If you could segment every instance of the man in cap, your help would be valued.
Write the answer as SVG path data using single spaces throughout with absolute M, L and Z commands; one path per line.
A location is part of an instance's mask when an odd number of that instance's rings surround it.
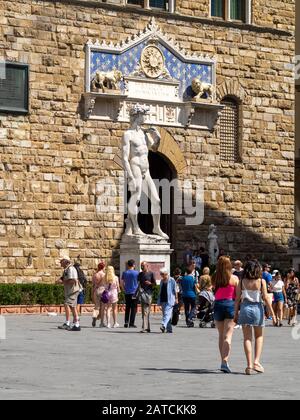
M 63 274 L 60 279 L 56 280 L 58 284 L 63 284 L 65 293 L 65 303 L 64 301 L 65 309 L 66 322 L 62 325 L 57 328 L 70 331 L 81 331 L 79 320 L 77 306 L 78 295 L 80 291 L 80 286 L 77 271 L 70 261 L 69 257 L 64 257 L 60 259 L 60 266 L 64 269 Z M 73 317 L 73 324 L 71 327 L 70 321 L 70 317 L 72 311 Z

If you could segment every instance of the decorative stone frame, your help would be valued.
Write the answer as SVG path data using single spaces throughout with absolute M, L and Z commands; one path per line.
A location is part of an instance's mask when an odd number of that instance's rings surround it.
M 187 64 L 206 65 L 211 67 L 212 86 L 216 87 L 216 57 L 202 54 L 190 53 L 182 48 L 170 37 L 161 31 L 153 17 L 149 24 L 135 35 L 116 44 L 89 40 L 86 45 L 86 74 L 84 100 L 84 118 L 89 119 L 96 119 L 117 122 L 129 122 L 129 107 L 134 103 L 138 102 L 150 106 L 154 109 L 154 118 L 147 120 L 147 123 L 164 126 L 185 127 L 214 131 L 222 106 L 216 101 L 215 88 L 211 98 L 198 101 L 178 97 L 178 89 L 179 83 L 177 79 L 164 80 L 144 78 L 129 76 L 124 76 L 125 88 L 122 92 L 113 91 L 104 93 L 96 92 L 91 92 L 91 55 L 94 51 L 105 53 L 122 54 L 141 43 L 153 40 L 157 41 L 183 62 Z M 142 96 L 140 85 L 147 82 L 168 90 L 167 101 L 163 98 L 155 96 Z M 163 119 L 157 119 L 155 115 L 163 115 Z

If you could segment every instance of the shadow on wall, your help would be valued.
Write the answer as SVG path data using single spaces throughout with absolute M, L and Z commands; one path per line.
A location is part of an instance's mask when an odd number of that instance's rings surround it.
M 287 253 L 288 246 L 287 245 L 288 237 L 293 234 L 293 230 L 290 226 L 293 220 L 279 220 L 267 219 L 261 220 L 254 218 L 243 219 L 231 216 L 208 205 L 205 205 L 204 216 L 204 222 L 200 225 L 195 225 L 189 226 L 185 224 L 185 218 L 192 216 L 178 215 L 170 216 L 175 229 L 172 247 L 174 250 L 172 264 L 182 264 L 182 255 L 184 251 L 186 242 L 190 243 L 193 250 L 198 250 L 200 246 L 204 246 L 207 250 L 207 240 L 210 224 L 216 224 L 219 248 L 224 249 L 225 253 L 233 259 L 238 259 L 245 260 L 246 256 L 250 254 L 262 262 L 268 262 L 275 268 L 288 269 L 292 262 Z M 119 268 L 119 249 L 112 249 L 112 262 L 114 266 Z M 287 233 L 282 232 L 285 228 Z
M 194 226 L 187 226 L 185 223 L 185 216 L 176 216 L 176 232 L 177 242 L 175 246 L 177 262 L 182 263 L 182 255 L 187 241 L 192 245 L 192 249 L 197 250 L 200 246 L 204 246 L 207 250 L 207 241 L 209 230 L 209 225 L 214 224 L 217 228 L 218 243 L 220 249 L 224 249 L 225 253 L 233 259 L 238 259 L 245 260 L 246 256 L 250 254 L 262 262 L 267 262 L 276 267 L 284 269 L 289 268 L 291 264 L 290 258 L 287 254 L 288 244 L 287 246 L 288 239 L 293 233 L 291 226 L 294 220 L 259 219 L 255 217 L 244 218 L 231 216 L 208 205 L 205 205 L 203 224 Z M 241 210 L 243 205 L 241 202 Z M 282 232 L 286 229 L 286 233 Z

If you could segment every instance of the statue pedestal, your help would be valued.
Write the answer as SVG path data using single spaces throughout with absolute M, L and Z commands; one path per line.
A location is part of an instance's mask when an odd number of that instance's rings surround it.
M 288 255 L 290 258 L 292 263 L 292 267 L 298 272 L 300 269 L 300 248 L 289 248 L 288 251 Z
M 164 267 L 170 272 L 170 257 L 173 251 L 170 244 L 167 240 L 155 235 L 147 235 L 143 236 L 135 235 L 123 235 L 120 246 L 120 275 L 126 268 L 126 264 L 128 260 L 133 259 L 136 264 L 136 269 L 140 271 L 141 262 L 145 261 L 149 263 L 150 269 L 155 275 L 157 282 L 160 282 L 160 269 Z

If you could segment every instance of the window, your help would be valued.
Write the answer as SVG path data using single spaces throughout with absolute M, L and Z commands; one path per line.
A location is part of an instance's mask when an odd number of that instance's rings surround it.
M 223 0 L 212 0 L 211 3 L 211 16 L 216 17 L 224 18 L 225 16 L 225 1 Z
M 230 0 L 230 19 L 233 20 L 239 20 L 245 22 L 245 1 L 243 0 Z
M 225 97 L 221 103 L 225 106 L 222 111 L 220 119 L 220 159 L 224 161 L 231 162 L 240 162 L 240 116 L 239 103 L 234 99 L 229 97 Z
M 152 8 L 156 8 L 171 11 L 169 12 L 174 12 L 174 0 L 127 0 L 127 4 L 138 5 L 147 9 Z
M 144 0 L 127 0 L 128 5 L 129 4 L 132 4 L 137 5 L 144 6 Z
M 211 17 L 215 17 L 220 18 L 227 20 L 239 21 L 247 23 L 251 23 L 251 0 L 211 0 Z
M 167 6 L 167 1 L 165 0 L 150 0 L 150 7 L 153 8 L 158 8 L 166 10 Z

